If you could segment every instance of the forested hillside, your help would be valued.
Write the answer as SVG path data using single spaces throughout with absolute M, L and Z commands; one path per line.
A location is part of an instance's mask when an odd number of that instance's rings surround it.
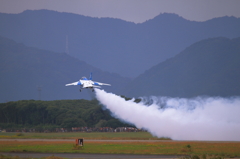
M 220 37 L 218 38 L 213 38 L 200 41 L 190 46 L 179 54 L 153 67 L 132 81 L 126 89 L 126 95 L 138 97 L 139 96 L 147 96 L 151 95 L 158 96 L 184 97 L 207 96 L 221 96 L 225 97 L 232 96 L 240 96 L 240 70 L 239 72 L 240 64 L 240 38 L 231 39 Z
M 48 101 L 42 101 L 28 100 L 12 102 L 2 103 L 0 105 L 0 129 L 11 128 L 33 128 L 41 130 L 42 129 L 55 130 L 55 128 L 62 128 L 83 127 L 111 127 L 113 128 L 125 126 L 129 126 L 128 124 L 120 122 L 118 119 L 113 118 L 108 110 L 104 110 L 98 103 L 95 99 L 90 101 L 81 99 L 83 100 L 70 100 Z
M 117 73 L 126 77 L 136 77 L 153 66 L 177 54 L 195 42 L 208 38 L 219 37 L 235 38 L 240 36 L 240 18 L 230 17 L 221 17 L 202 22 L 189 21 L 175 14 L 161 14 L 154 18 L 143 23 L 137 24 L 132 23 L 117 19 L 109 18 L 93 18 L 74 14 L 45 10 L 39 10 L 31 11 L 29 10 L 19 14 L 8 14 L 0 13 L 0 35 L 14 40 L 29 46 L 56 52 L 65 52 L 67 42 L 70 55 L 76 57 L 81 60 L 86 62 L 91 65 L 105 71 Z M 68 36 L 68 42 L 65 41 Z

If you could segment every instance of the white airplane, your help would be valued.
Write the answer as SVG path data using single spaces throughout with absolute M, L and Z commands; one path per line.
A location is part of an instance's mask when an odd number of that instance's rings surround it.
M 81 86 L 80 91 L 81 93 L 81 88 L 91 88 L 93 92 L 94 90 L 94 88 L 100 88 L 101 85 L 105 85 L 112 86 L 109 84 L 97 82 L 92 81 L 92 74 L 91 72 L 90 77 L 88 80 L 86 77 L 82 77 L 79 81 L 64 85 L 66 86 L 75 85 L 79 85 Z

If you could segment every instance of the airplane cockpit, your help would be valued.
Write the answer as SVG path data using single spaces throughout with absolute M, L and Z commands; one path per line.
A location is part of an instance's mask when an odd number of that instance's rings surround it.
M 82 77 L 81 80 L 89 80 L 85 77 Z

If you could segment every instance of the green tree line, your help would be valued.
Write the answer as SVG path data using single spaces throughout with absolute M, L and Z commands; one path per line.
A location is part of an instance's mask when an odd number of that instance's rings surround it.
M 80 100 L 66 100 L 46 101 L 26 100 L 11 102 L 4 103 L 0 103 L 0 128 L 4 129 L 5 128 L 30 128 L 43 127 L 47 128 L 49 127 L 60 128 L 83 127 L 111 127 L 113 128 L 127 126 L 131 126 L 116 119 L 112 117 L 110 112 L 100 106 L 97 100 L 92 100 L 90 101 L 82 99 Z

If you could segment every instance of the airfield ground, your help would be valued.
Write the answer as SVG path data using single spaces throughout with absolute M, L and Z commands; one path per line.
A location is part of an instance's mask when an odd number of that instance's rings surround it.
M 159 138 L 152 136 L 150 133 L 146 132 L 119 132 L 115 133 L 111 132 L 93 132 L 89 133 L 83 132 L 75 132 L 55 133 L 22 133 L 10 132 L 6 132 L 4 133 L 0 133 L 0 139 L 72 139 L 81 138 L 88 139 L 107 140 L 159 140 Z M 170 139 L 168 138 L 160 138 L 161 140 L 166 139 Z
M 213 158 L 213 156 L 221 156 L 226 158 L 233 157 L 240 157 L 240 142 L 230 142 L 208 141 L 184 141 L 162 140 L 158 140 L 154 137 L 146 138 L 149 134 L 148 133 L 144 133 L 138 136 L 136 140 L 132 139 L 133 134 L 129 133 L 122 134 L 124 138 L 122 138 L 116 133 L 117 137 L 110 133 L 98 133 L 100 134 L 92 133 L 61 133 L 55 136 L 58 139 L 54 139 L 54 134 L 50 133 L 38 134 L 30 133 L 25 133 L 22 135 L 16 134 L 5 134 L 1 133 L 0 138 L 0 154 L 4 152 L 5 153 L 65 153 L 98 154 L 119 154 L 156 155 L 195 155 L 202 156 L 206 155 L 210 157 L 207 158 Z M 84 138 L 84 148 L 77 149 L 74 145 L 75 143 L 75 138 L 81 138 L 85 135 L 89 136 Z M 108 136 L 108 139 L 103 139 L 99 136 L 104 136 Z M 32 137 L 35 135 L 40 135 L 40 137 Z M 63 135 L 64 139 L 58 135 Z M 110 135 L 113 135 L 110 139 Z M 44 138 L 41 136 L 45 136 Z

